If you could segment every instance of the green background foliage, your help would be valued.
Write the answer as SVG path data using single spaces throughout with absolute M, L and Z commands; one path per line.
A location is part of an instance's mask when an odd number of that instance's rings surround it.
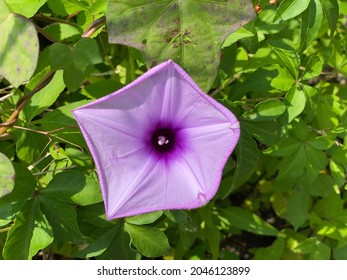
M 0 0 L 0 28 L 3 38 L 0 42 L 0 182 L 0 259 L 141 259 L 152 258 L 175 259 L 347 259 L 347 192 L 346 181 L 347 159 L 347 71 L 346 56 L 347 2 L 343 0 L 296 0 L 260 1 L 261 10 L 255 13 L 254 8 L 259 2 L 250 0 L 228 1 L 171 1 L 55 0 L 25 1 Z M 71 110 L 117 90 L 128 84 L 156 64 L 170 58 L 180 64 L 206 92 L 231 110 L 239 119 L 241 126 L 240 141 L 225 167 L 220 188 L 215 198 L 204 207 L 192 210 L 160 211 L 110 221 L 106 219 L 95 166 Z

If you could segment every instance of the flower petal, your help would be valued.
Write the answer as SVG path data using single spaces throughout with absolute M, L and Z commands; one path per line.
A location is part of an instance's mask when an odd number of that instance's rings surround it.
M 200 185 L 196 177 L 190 169 L 185 161 L 182 159 L 168 162 L 165 159 L 159 160 L 148 159 L 141 171 L 133 174 L 135 177 L 133 181 L 124 192 L 125 195 L 118 197 L 117 207 L 113 208 L 108 218 L 118 218 L 126 216 L 131 216 L 158 210 L 179 209 L 195 208 L 205 204 L 208 200 L 201 200 L 202 195 L 199 190 Z
M 157 210 L 180 209 L 191 209 L 205 204 L 215 195 L 221 179 L 223 167 L 238 141 L 240 131 L 238 121 L 232 113 L 213 99 L 201 91 L 188 75 L 172 61 L 168 61 L 153 68 L 132 83 L 118 91 L 77 109 L 73 112 L 80 126 L 96 164 L 104 200 L 107 218 L 111 219 L 144 213 Z M 159 128 L 167 128 L 175 132 L 175 146 L 172 151 L 158 152 L 153 148 L 152 135 Z

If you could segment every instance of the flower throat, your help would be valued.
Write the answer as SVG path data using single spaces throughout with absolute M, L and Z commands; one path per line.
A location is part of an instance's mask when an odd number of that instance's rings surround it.
M 172 151 L 175 146 L 176 139 L 174 131 L 168 128 L 162 128 L 155 130 L 152 136 L 151 141 L 152 145 L 156 151 L 160 152 L 161 153 L 166 153 Z

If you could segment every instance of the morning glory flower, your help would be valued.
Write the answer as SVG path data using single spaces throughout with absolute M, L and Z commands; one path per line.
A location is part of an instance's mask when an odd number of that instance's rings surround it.
M 78 108 L 73 111 L 96 164 L 103 196 L 107 218 L 111 219 L 141 214 L 157 210 L 190 209 L 202 206 L 212 199 L 219 187 L 224 166 L 239 138 L 239 123 L 232 113 L 212 98 L 205 94 L 177 64 L 170 60 L 151 69 L 136 80 L 118 91 Z

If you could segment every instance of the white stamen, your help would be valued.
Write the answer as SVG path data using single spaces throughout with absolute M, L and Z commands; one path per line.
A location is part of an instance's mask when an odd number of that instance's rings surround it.
M 159 136 L 158 139 L 158 145 L 161 145 L 159 146 L 166 144 L 170 143 L 169 142 L 169 140 L 164 137 L 166 136 Z

